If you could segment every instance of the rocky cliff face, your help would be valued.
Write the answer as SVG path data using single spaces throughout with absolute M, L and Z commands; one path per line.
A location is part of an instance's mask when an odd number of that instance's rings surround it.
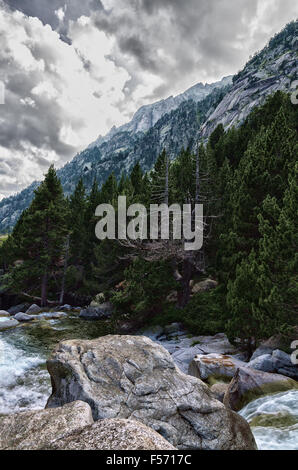
M 253 108 L 263 103 L 266 97 L 278 90 L 290 91 L 292 83 L 297 79 L 298 57 L 298 39 L 297 22 L 291 24 L 280 33 L 274 37 L 264 49 L 253 57 L 246 65 L 243 70 L 233 77 L 233 86 L 204 124 L 201 130 L 203 137 L 207 138 L 218 124 L 222 123 L 226 129 L 235 126 L 239 126 L 249 115 Z
M 290 91 L 291 84 L 297 79 L 297 29 L 298 21 L 288 25 L 282 32 L 275 36 L 265 48 L 251 59 L 240 73 L 234 76 L 232 85 L 230 76 L 212 85 L 198 84 L 180 95 L 140 108 L 129 123 L 119 128 L 114 128 L 104 137 L 100 137 L 58 172 L 66 194 L 70 194 L 81 176 L 88 191 L 96 177 L 100 186 L 112 171 L 118 178 L 123 171 L 128 173 L 138 160 L 145 171 L 151 169 L 160 151 L 165 148 L 172 158 L 184 147 L 194 147 L 198 139 L 207 138 L 220 122 L 227 128 L 240 125 L 256 105 L 262 104 L 268 95 L 278 90 Z M 33 197 L 33 192 L 38 183 L 34 183 L 18 195 L 0 201 L 0 234 L 11 230 L 21 213 L 30 203 Z

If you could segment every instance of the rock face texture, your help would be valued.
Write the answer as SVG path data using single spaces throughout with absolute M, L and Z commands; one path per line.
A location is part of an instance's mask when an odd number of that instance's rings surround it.
M 141 423 L 133 420 L 117 419 L 103 419 L 67 437 L 57 440 L 51 444 L 43 447 L 48 450 L 138 450 L 177 450 L 159 434 Z
M 155 430 L 178 449 L 255 449 L 255 442 L 249 427 L 243 419 L 216 400 L 206 384 L 196 378 L 185 375 L 176 367 L 169 353 L 161 346 L 142 336 L 114 336 L 110 335 L 91 341 L 72 340 L 60 343 L 47 363 L 52 382 L 53 392 L 46 407 L 58 407 L 75 400 L 85 401 L 91 406 L 94 419 L 118 418 L 135 419 Z
M 25 412 L 0 417 L 0 450 L 34 450 L 41 449 L 54 441 L 65 437 L 93 423 L 91 409 L 87 403 L 77 401 L 66 405 L 58 409 L 51 409 Z
M 255 107 L 263 103 L 266 97 L 278 90 L 285 90 L 290 91 L 292 82 L 297 79 L 298 58 L 297 55 L 298 44 L 297 37 L 297 22 L 288 26 L 267 45 L 261 52 L 257 54 L 248 62 L 243 70 L 233 78 L 233 87 L 225 96 L 213 113 L 209 117 L 202 128 L 202 135 L 207 138 L 213 130 L 221 123 L 227 129 L 234 126 L 237 127 L 243 122 Z
M 238 410 L 248 402 L 253 399 L 259 396 L 275 392 L 279 392 L 288 390 L 298 388 L 298 384 L 292 379 L 280 374 L 276 374 L 265 372 L 251 368 L 248 363 L 243 362 L 233 357 L 219 354 L 211 354 L 207 355 L 197 355 L 190 364 L 189 369 L 189 374 L 211 383 L 218 381 L 229 381 L 237 375 L 237 381 L 233 385 L 233 390 L 230 394 L 232 398 L 230 404 L 233 410 Z

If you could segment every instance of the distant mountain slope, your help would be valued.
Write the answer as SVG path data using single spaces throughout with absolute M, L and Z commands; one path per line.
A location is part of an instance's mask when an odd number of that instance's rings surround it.
M 199 83 L 190 88 L 183 93 L 175 97 L 171 96 L 167 99 L 161 100 L 153 104 L 142 106 L 134 115 L 131 121 L 118 128 L 114 126 L 108 134 L 104 137 L 101 136 L 93 143 L 89 147 L 99 146 L 103 143 L 108 141 L 117 134 L 124 132 L 127 132 L 136 134 L 140 132 L 145 133 L 151 128 L 165 115 L 178 108 L 183 102 L 191 100 L 195 102 L 200 102 L 216 89 L 222 88 L 232 83 L 232 76 L 224 77 L 221 81 L 210 84 Z
M 114 128 L 104 137 L 100 137 L 85 150 L 76 156 L 73 160 L 58 171 L 66 194 L 72 193 L 79 178 L 82 177 L 86 186 L 89 190 L 95 177 L 101 185 L 112 171 L 118 176 L 124 171 L 129 172 L 138 159 L 145 171 L 151 168 L 159 152 L 165 147 L 173 158 L 183 146 L 194 146 L 199 137 L 206 139 L 220 122 L 227 128 L 240 125 L 255 106 L 260 105 L 268 95 L 277 90 L 289 91 L 292 82 L 297 79 L 297 29 L 298 21 L 291 23 L 272 39 L 266 47 L 249 61 L 241 72 L 234 76 L 232 85 L 229 77 L 212 85 L 196 85 L 179 96 L 166 99 L 152 105 L 144 106 L 138 110 L 131 121 L 118 129 Z M 38 183 L 34 183 L 18 195 L 7 198 L 0 202 L 0 233 L 4 233 L 12 228 L 21 213 L 31 202 L 34 190 Z

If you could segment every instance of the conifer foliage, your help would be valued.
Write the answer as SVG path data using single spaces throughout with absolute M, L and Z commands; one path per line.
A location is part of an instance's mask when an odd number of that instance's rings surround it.
M 60 183 L 52 166 L 49 170 L 44 181 L 35 192 L 35 197 L 31 205 L 21 216 L 12 233 L 0 248 L 0 263 L 6 274 L 7 282 L 12 292 L 39 296 L 44 306 L 48 299 L 62 299 L 61 291 L 77 302 L 89 300 L 100 292 L 115 303 L 119 315 L 161 315 L 183 323 L 197 333 L 217 333 L 219 329 L 227 332 L 231 340 L 238 338 L 251 350 L 259 340 L 278 332 L 287 332 L 297 321 L 298 276 L 297 225 L 298 201 L 297 128 L 298 109 L 291 102 L 289 96 L 277 91 L 260 107 L 254 110 L 241 127 L 225 130 L 222 125 L 217 127 L 207 143 L 199 141 L 196 154 L 184 148 L 172 162 L 165 151 L 161 152 L 151 172 L 144 173 L 138 161 L 129 175 L 123 173 L 118 182 L 112 173 L 100 189 L 95 180 L 91 192 L 87 195 L 81 179 L 69 200 L 65 200 Z M 98 241 L 95 236 L 95 210 L 98 204 L 109 203 L 117 209 L 117 200 L 120 195 L 127 195 L 127 204 L 142 203 L 148 208 L 153 203 L 204 204 L 204 248 L 189 258 L 177 256 L 176 246 L 171 243 L 161 244 L 163 255 L 144 257 L 133 245 L 126 247 L 113 240 Z M 209 276 L 219 281 L 218 290 L 191 296 L 189 281 Z M 168 298 L 181 299 L 179 310 Z

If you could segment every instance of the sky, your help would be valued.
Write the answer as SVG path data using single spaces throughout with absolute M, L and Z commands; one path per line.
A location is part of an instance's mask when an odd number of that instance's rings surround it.
M 113 125 L 118 126 L 128 121 L 139 107 L 182 92 L 198 82 L 211 83 L 239 71 L 253 53 L 263 48 L 271 37 L 289 22 L 297 18 L 297 2 L 289 0 L 52 0 L 0 0 L 0 99 L 3 85 L 5 103 L 0 105 L 0 199 L 19 191 L 35 180 L 40 180 L 52 162 L 58 169 L 101 135 L 105 135 Z

